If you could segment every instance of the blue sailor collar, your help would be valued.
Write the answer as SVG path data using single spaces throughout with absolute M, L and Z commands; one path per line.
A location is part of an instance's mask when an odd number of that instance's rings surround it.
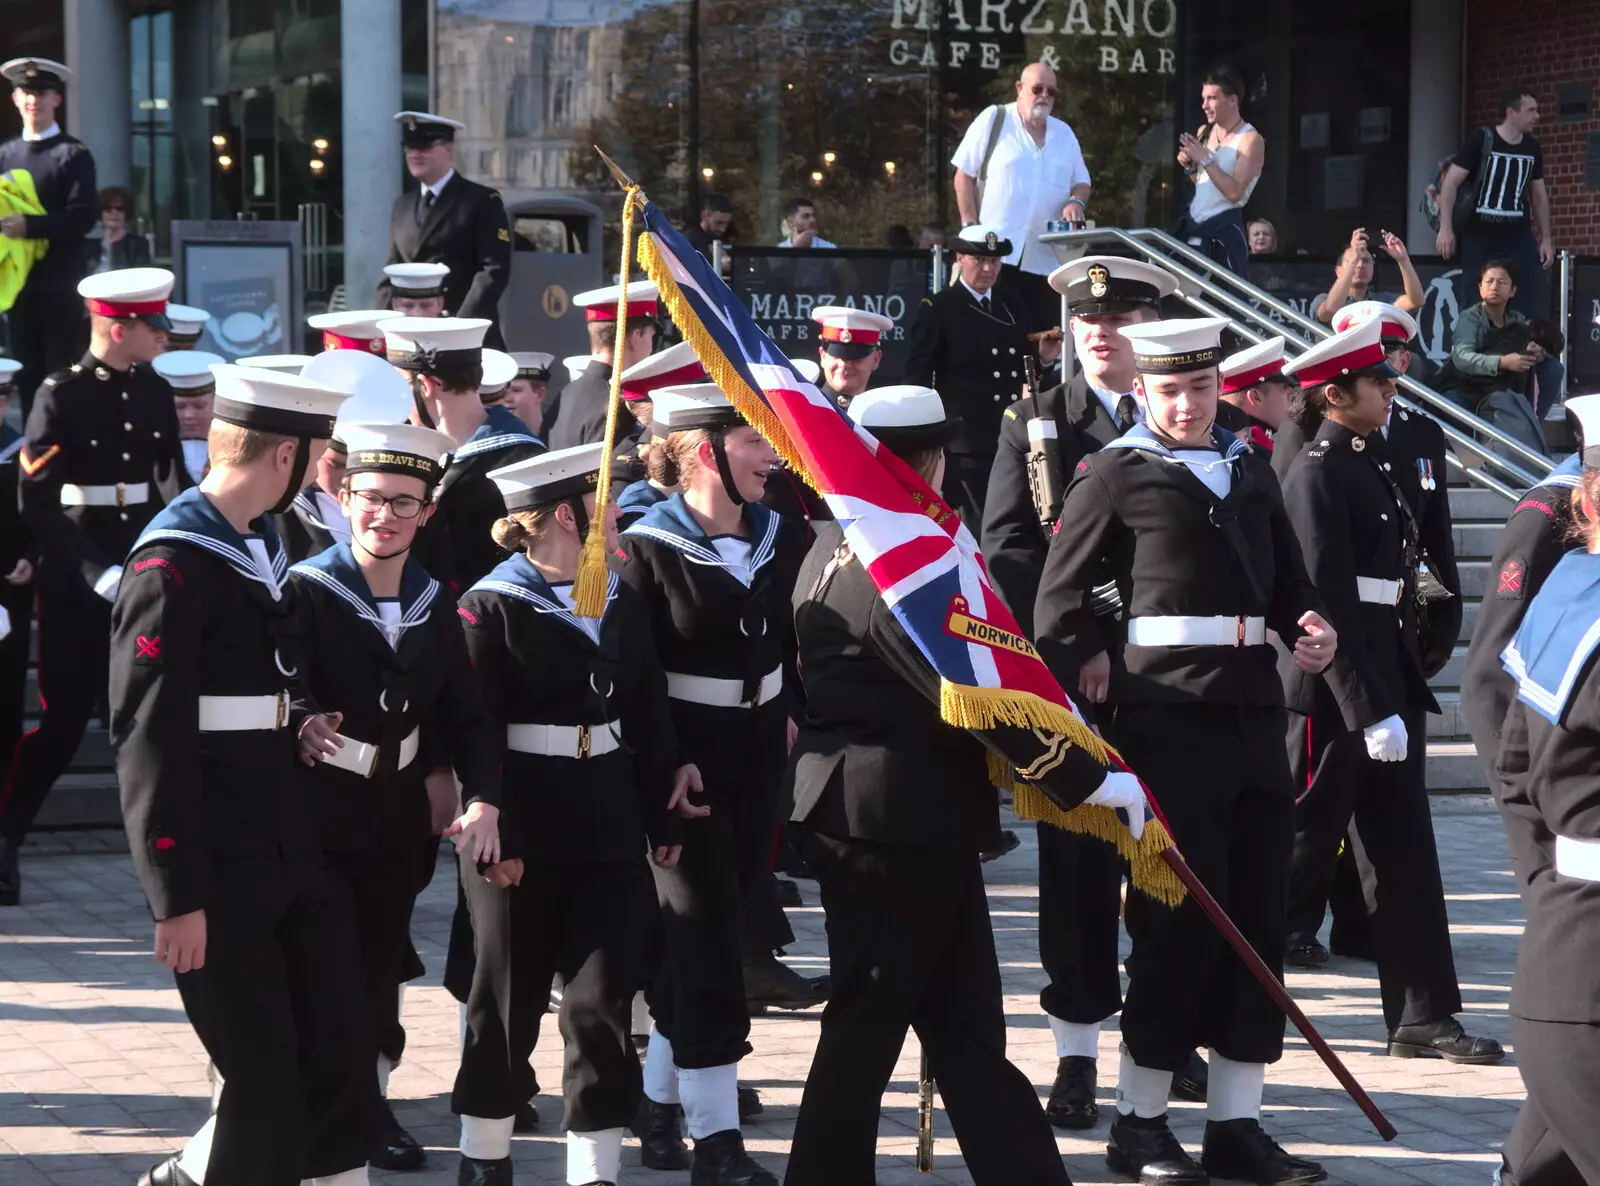
M 254 532 L 264 543 L 272 568 L 270 578 L 260 572 L 244 539 L 196 487 L 191 487 L 167 504 L 147 525 L 134 545 L 135 550 L 150 542 L 165 540 L 180 542 L 204 549 L 225 560 L 240 575 L 267 588 L 276 601 L 280 596 L 288 569 L 288 560 L 269 515 L 263 515 L 251 523 Z
M 522 552 L 502 562 L 474 585 L 468 592 L 482 590 L 514 598 L 532 606 L 536 612 L 550 614 L 592 642 L 596 641 L 595 637 L 578 617 L 554 591 L 547 580 Z M 604 619 L 617 595 L 619 577 L 612 571 L 608 575 L 606 607 L 599 622 L 603 625 Z
M 669 493 L 656 486 L 647 479 L 641 479 L 626 486 L 617 498 L 617 506 L 625 511 L 636 510 L 641 512 L 670 498 Z
M 9 463 L 15 459 L 25 442 L 25 437 L 9 424 L 0 424 L 0 464 Z
M 362 620 L 370 623 L 387 637 L 385 623 L 348 542 L 341 542 L 290 568 L 291 573 L 315 583 L 336 595 Z M 396 642 L 408 629 L 426 622 L 440 588 L 439 581 L 430 578 L 417 560 L 409 557 L 403 570 L 399 601 L 402 616 L 394 625 Z
M 1160 441 L 1146 423 L 1140 423 L 1105 445 L 1105 449 L 1121 448 L 1134 449 L 1155 454 L 1175 462 L 1181 461 L 1170 448 Z M 1223 460 L 1231 462 L 1250 452 L 1250 447 L 1234 435 L 1222 429 L 1214 423 L 1211 430 L 1210 444 L 1221 456 Z
M 545 443 L 530 432 L 523 423 L 504 407 L 497 405 L 486 408 L 487 417 L 473 436 L 459 446 L 454 453 L 455 458 L 463 459 L 516 446 L 533 445 L 544 449 Z
M 1561 724 L 1565 708 L 1573 690 L 1600 641 L 1600 556 L 1577 550 L 1563 556 L 1531 602 L 1517 632 L 1501 654 L 1502 667 L 1518 682 L 1517 697 L 1554 724 Z
M 308 485 L 298 492 L 290 505 L 306 522 L 315 527 L 331 533 L 335 530 L 322 520 L 322 513 L 315 496 L 319 493 L 324 493 L 316 485 Z
M 1574 489 L 1580 485 L 1583 471 L 1581 450 L 1572 454 L 1556 467 L 1541 481 L 1537 485 L 1543 487 L 1553 486 Z
M 673 548 L 692 562 L 729 570 L 730 566 L 701 528 L 679 492 L 650 507 L 641 518 L 621 534 L 646 536 Z M 750 529 L 751 553 L 748 567 L 752 577 L 775 555 L 777 538 L 782 525 L 782 517 L 761 503 L 746 503 L 743 511 Z

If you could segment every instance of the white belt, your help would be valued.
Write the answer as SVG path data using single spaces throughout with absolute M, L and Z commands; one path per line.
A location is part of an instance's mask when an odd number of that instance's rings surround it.
M 65 482 L 60 489 L 59 501 L 61 506 L 90 506 L 121 507 L 147 503 L 150 497 L 149 482 L 138 482 L 129 484 L 95 485 L 83 486 Z
M 737 708 L 749 708 L 763 705 L 776 697 L 782 691 L 783 673 L 781 666 L 767 673 L 761 680 L 754 702 L 744 700 L 744 681 L 672 672 L 667 673 L 668 694 L 670 698 L 716 707 Z
M 203 695 L 199 697 L 199 731 L 206 732 L 277 730 L 286 726 L 289 717 L 290 697 L 286 691 L 271 695 L 229 696 L 215 696 Z
M 620 720 L 597 725 L 507 724 L 507 747 L 513 751 L 548 756 L 581 759 L 605 755 L 619 748 Z
M 1600 881 L 1600 840 L 1575 838 L 1557 834 L 1555 845 L 1555 868 L 1561 876 L 1593 882 Z
M 1363 602 L 1391 606 L 1399 604 L 1404 592 L 1404 582 L 1400 580 L 1356 576 L 1358 599 Z
M 344 745 L 323 760 L 326 764 L 370 779 L 378 766 L 379 746 L 338 734 Z M 400 743 L 396 770 L 403 770 L 414 760 L 418 752 L 420 728 L 415 728 Z
M 1265 620 L 1260 617 L 1190 616 L 1164 615 L 1131 618 L 1128 623 L 1128 641 L 1130 645 L 1158 647 L 1213 645 L 1234 647 L 1264 645 L 1266 635 Z

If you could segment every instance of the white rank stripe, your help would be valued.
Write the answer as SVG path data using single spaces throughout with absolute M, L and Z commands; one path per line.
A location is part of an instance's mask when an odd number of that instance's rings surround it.
M 330 573 L 306 563 L 300 563 L 289 569 L 291 573 L 315 582 L 344 600 L 356 613 L 359 618 L 372 624 L 387 637 L 388 624 L 368 607 L 361 598 Z M 393 625 L 397 640 L 405 631 L 426 621 L 440 587 L 438 580 L 430 579 L 428 585 L 415 601 Z
M 558 600 L 546 597 L 522 585 L 511 582 L 484 579 L 472 586 L 469 593 L 479 590 L 496 593 L 519 600 L 533 607 L 537 612 L 551 614 L 581 634 L 593 644 L 598 641 L 583 624 L 572 610 Z M 609 573 L 608 577 L 607 606 L 616 598 L 619 580 L 615 573 Z
M 467 458 L 488 452 L 518 445 L 534 445 L 543 447 L 543 443 L 530 434 L 503 433 L 477 440 L 470 440 L 455 451 L 454 457 L 458 459 Z
M 151 532 L 141 537 L 136 546 L 140 547 L 158 540 L 171 539 L 205 549 L 226 560 L 235 571 L 250 580 L 260 583 L 273 592 L 275 597 L 280 596 L 287 571 L 287 557 L 280 544 L 272 559 L 271 579 L 260 572 L 250 554 L 205 534 L 170 528 Z
M 732 567 L 719 552 L 677 534 L 647 525 L 641 521 L 630 526 L 623 534 L 645 536 L 673 548 L 693 563 L 722 568 L 732 573 Z M 769 518 L 763 537 L 752 549 L 749 567 L 752 577 L 775 555 L 775 543 L 782 526 L 782 516 L 774 512 Z

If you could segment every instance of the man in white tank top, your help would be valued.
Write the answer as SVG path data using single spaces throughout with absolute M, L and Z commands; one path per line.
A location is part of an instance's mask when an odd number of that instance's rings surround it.
M 1181 220 L 1180 233 L 1190 244 L 1199 247 L 1207 256 L 1242 277 L 1247 276 L 1248 247 L 1242 212 L 1260 178 L 1264 161 L 1265 139 L 1243 118 L 1240 109 L 1244 86 L 1239 73 L 1227 65 L 1211 69 L 1203 79 L 1201 102 L 1208 123 L 1197 134 L 1181 133 L 1178 160 L 1196 186 L 1187 215 Z

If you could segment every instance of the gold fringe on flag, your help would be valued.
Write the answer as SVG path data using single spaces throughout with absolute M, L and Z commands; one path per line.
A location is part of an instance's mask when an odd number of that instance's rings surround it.
M 633 224 L 636 208 L 642 207 L 643 198 L 638 186 L 629 186 L 625 196 L 622 217 L 622 231 L 620 281 L 622 287 L 617 309 L 614 345 L 614 363 L 611 374 L 602 460 L 595 496 L 595 508 L 583 546 L 573 590 L 574 614 L 593 619 L 602 618 L 606 606 L 609 576 L 606 559 L 605 537 L 610 486 L 611 461 L 616 449 L 616 437 L 620 408 L 620 387 L 627 330 L 627 285 L 631 269 Z

